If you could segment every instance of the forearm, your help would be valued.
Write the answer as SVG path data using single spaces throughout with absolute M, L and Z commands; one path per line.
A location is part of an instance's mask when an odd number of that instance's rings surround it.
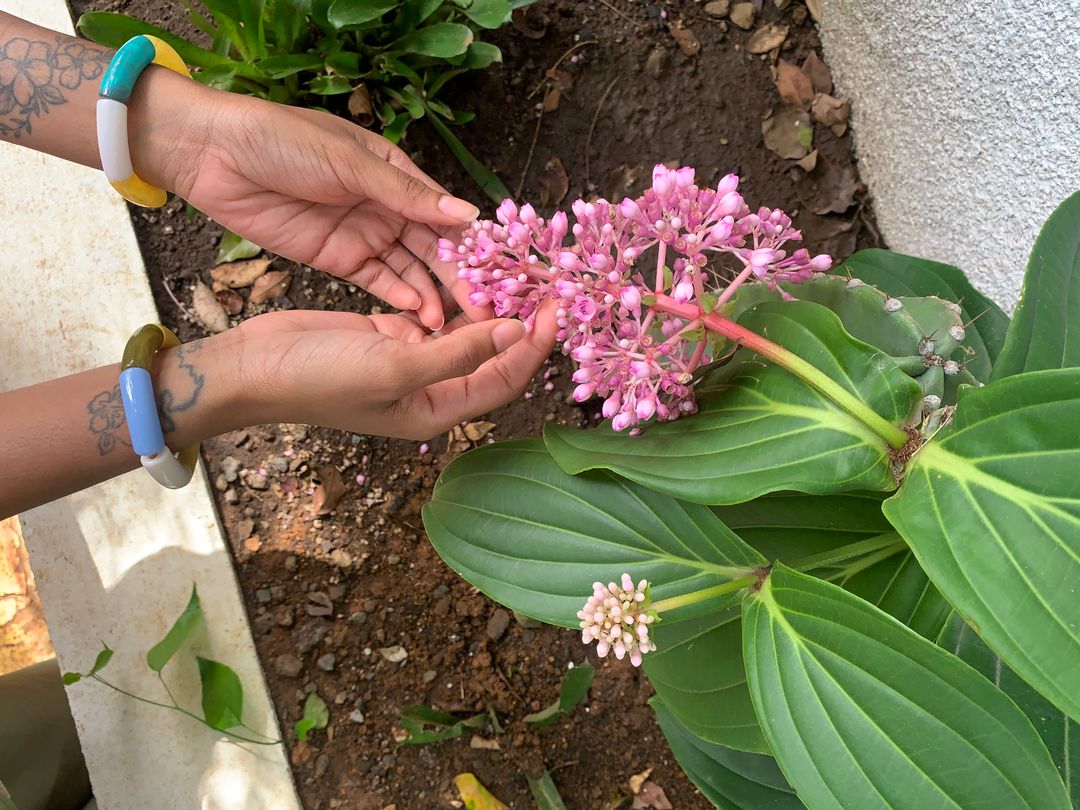
M 92 43 L 36 26 L 0 10 L 0 138 L 95 168 L 100 168 L 95 121 L 99 83 L 113 52 Z M 200 152 L 208 128 L 207 97 L 216 93 L 167 69 L 151 65 L 138 80 L 128 106 L 130 151 L 136 172 L 146 181 L 171 190 L 176 184 L 178 172 L 188 171 L 193 158 Z
M 118 385 L 119 368 L 115 364 L 0 395 L 0 423 L 5 427 L 0 435 L 0 517 L 14 514 L 94 484 L 140 466 L 131 446 Z M 160 353 L 153 372 L 161 420 L 168 446 L 175 450 L 242 425 L 248 411 L 235 362 L 237 341 L 228 333 Z

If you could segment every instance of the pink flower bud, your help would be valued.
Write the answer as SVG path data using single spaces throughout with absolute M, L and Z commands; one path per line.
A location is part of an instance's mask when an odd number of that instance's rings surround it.
M 691 279 L 685 277 L 675 286 L 672 297 L 676 301 L 682 303 L 690 301 L 694 296 L 694 285 Z
M 621 407 L 622 397 L 617 391 L 605 400 L 602 409 L 603 418 L 612 419 L 618 412 Z
M 721 217 L 732 216 L 736 214 L 742 207 L 744 203 L 741 195 L 733 191 L 724 194 L 719 203 L 716 210 L 716 214 Z
M 722 178 L 717 187 L 716 194 L 721 197 L 737 189 L 740 181 L 740 179 L 737 175 L 729 173 Z
M 620 432 L 628 427 L 632 424 L 632 417 L 625 412 L 620 412 L 612 419 L 612 427 L 615 432 Z
M 816 270 L 822 272 L 829 270 L 832 265 L 832 257 L 826 254 L 820 254 L 813 257 L 810 262 L 811 266 Z
M 620 300 L 623 305 L 632 311 L 636 311 L 640 308 L 641 302 L 641 294 L 639 289 L 635 286 L 629 286 L 623 288 L 620 294 Z
M 636 406 L 635 411 L 638 418 L 644 421 L 652 418 L 656 410 L 656 403 L 654 398 L 650 396 L 651 397 L 639 399 Z
M 517 206 L 512 199 L 506 199 L 498 206 L 496 214 L 499 222 L 506 225 L 518 218 L 518 210 Z
M 640 207 L 634 200 L 626 197 L 619 205 L 618 209 L 620 214 L 628 219 L 635 220 L 641 218 L 642 214 Z
M 573 398 L 579 403 L 584 402 L 590 398 L 595 391 L 596 387 L 595 383 L 589 382 L 577 386 L 573 393 Z

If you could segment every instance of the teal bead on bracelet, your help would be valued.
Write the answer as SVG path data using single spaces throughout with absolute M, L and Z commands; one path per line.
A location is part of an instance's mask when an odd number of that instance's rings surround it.
M 99 96 L 126 104 L 129 100 L 135 84 L 142 71 L 154 61 L 156 53 L 155 45 L 147 36 L 139 35 L 127 41 L 115 54 L 108 67 L 100 85 Z

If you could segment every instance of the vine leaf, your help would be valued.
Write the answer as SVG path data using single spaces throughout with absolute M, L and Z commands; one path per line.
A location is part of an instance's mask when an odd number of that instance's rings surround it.
M 431 543 L 448 565 L 491 598 L 525 615 L 553 624 L 577 628 L 579 612 L 597 579 L 612 580 L 627 571 L 635 581 L 649 579 L 653 600 L 661 600 L 731 581 L 731 568 L 748 569 L 765 564 L 765 559 L 731 532 L 707 507 L 680 501 L 602 472 L 576 477 L 567 474 L 552 460 L 539 439 L 490 444 L 458 457 L 444 470 L 422 515 Z M 665 624 L 721 609 L 737 598 L 732 596 L 665 612 Z
M 203 617 L 197 587 L 193 585 L 188 604 L 173 625 L 164 638 L 148 651 L 146 658 L 147 664 L 151 670 L 160 673 L 168 662 L 199 625 Z
M 845 590 L 778 564 L 756 594 L 744 601 L 744 653 L 751 694 L 766 737 L 785 775 L 809 807 L 1025 807 L 1034 810 L 1066 810 L 1071 805 L 1050 756 L 1028 720 L 1012 701 L 963 662 Z
M 575 430 L 548 423 L 544 439 L 555 460 L 569 473 L 579 473 L 597 468 L 610 470 L 655 490 L 698 503 L 719 504 L 740 503 L 770 492 L 789 490 L 817 494 L 856 490 L 892 490 L 895 486 L 887 443 L 862 422 L 779 366 L 763 362 L 752 352 L 744 348 L 726 365 L 708 373 L 698 387 L 698 413 L 692 418 L 648 425 L 639 437 L 613 432 L 607 423 L 590 430 Z M 740 317 L 739 323 L 790 350 L 820 369 L 893 425 L 906 423 L 921 395 L 918 384 L 899 369 L 884 353 L 847 335 L 836 315 L 823 306 L 808 302 L 759 305 Z
M 239 678 L 233 669 L 222 663 L 201 657 L 197 657 L 202 689 L 202 705 L 205 722 L 212 728 L 223 731 L 242 725 L 243 697 L 243 689 Z
M 1004 347 L 994 366 L 992 379 L 996 380 L 1023 372 L 1080 365 L 1080 331 L 1075 327 L 1080 320 L 1080 192 L 1076 192 L 1062 203 L 1045 223 L 1033 247 L 1026 270 L 1023 291 L 1007 335 Z
M 1075 597 L 1080 575 L 1080 494 L 1074 473 L 1080 460 L 1080 432 L 1061 428 L 1075 423 L 1080 400 L 1080 368 L 1028 372 L 1000 380 L 983 389 L 963 388 L 954 419 L 914 459 L 903 488 L 883 505 L 884 513 L 909 544 L 925 570 L 949 602 L 978 629 L 983 640 L 1022 678 L 1073 719 L 1080 719 L 1080 692 L 1075 688 L 1080 667 L 1080 601 Z

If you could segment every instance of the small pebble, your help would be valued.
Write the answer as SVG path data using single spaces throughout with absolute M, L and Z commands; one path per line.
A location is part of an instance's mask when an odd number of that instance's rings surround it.
M 270 604 L 272 597 L 271 591 L 267 588 L 261 588 L 256 591 L 256 599 L 261 604 Z
M 298 677 L 303 668 L 302 661 L 296 656 L 289 654 L 278 655 L 274 660 L 274 668 L 277 673 L 284 677 L 293 678 Z
M 363 486 L 366 481 L 366 475 L 362 474 L 358 474 L 355 479 L 358 485 Z
M 400 663 L 405 661 L 408 655 L 407 651 L 401 645 L 395 645 L 390 647 L 382 648 L 379 651 L 383 658 L 392 663 Z
M 419 448 L 419 452 L 421 455 L 425 455 L 429 452 L 430 448 L 429 443 L 422 443 Z
M 268 476 L 262 472 L 253 472 L 248 475 L 246 482 L 249 488 L 257 490 L 266 490 L 268 487 Z
M 437 676 L 437 672 L 434 670 L 428 670 L 423 673 L 422 679 L 424 683 L 431 683 Z
M 290 555 L 285 559 L 284 566 L 286 570 L 292 572 L 296 570 L 297 566 L 297 557 L 294 555 Z
M 354 723 L 359 724 L 363 724 L 365 719 L 362 711 L 358 709 L 352 712 L 349 716 L 349 720 Z
M 360 625 L 364 624 L 367 620 L 368 616 L 366 612 L 362 611 L 357 611 L 350 615 L 350 621 L 355 624 Z
M 227 481 L 231 483 L 237 480 L 240 464 L 238 460 L 231 456 L 226 456 L 221 463 L 221 471 Z
M 317 658 L 317 666 L 322 670 L 328 672 L 332 672 L 334 669 L 336 661 L 336 656 L 332 653 L 328 653 Z
M 389 554 L 386 559 L 387 564 L 391 565 L 395 565 L 401 562 L 401 558 L 398 554 Z

